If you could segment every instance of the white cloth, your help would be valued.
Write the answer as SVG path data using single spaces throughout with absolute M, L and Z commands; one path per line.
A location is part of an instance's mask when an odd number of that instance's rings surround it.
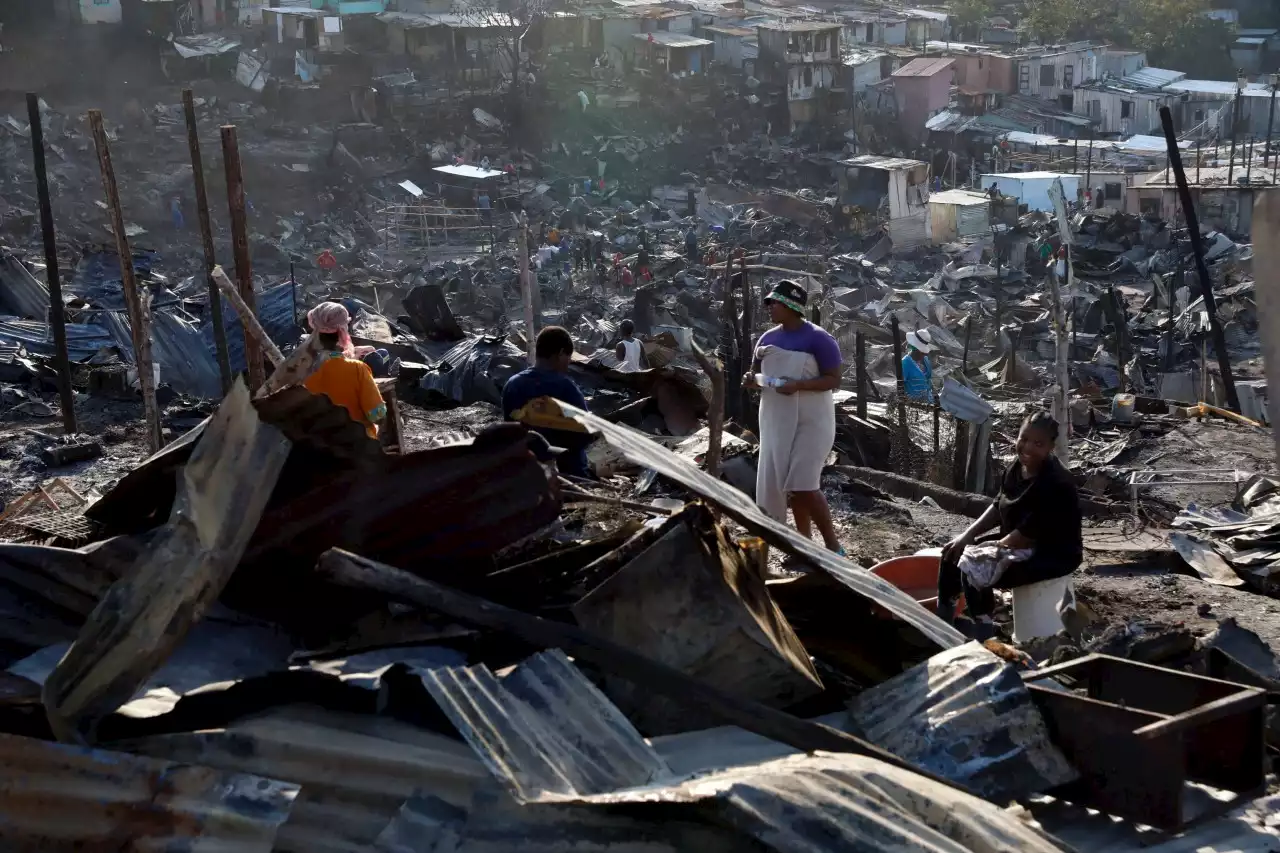
M 957 566 L 975 588 L 984 589 L 995 585 L 1011 564 L 1028 559 L 1033 554 L 1033 549 L 1015 549 L 1000 548 L 994 543 L 966 546 Z
M 625 357 L 616 369 L 620 372 L 628 373 L 642 371 L 641 356 L 643 351 L 641 342 L 637 340 L 628 341 L 624 339 L 618 342 L 624 349 Z
M 756 487 L 756 502 L 766 514 L 778 521 L 786 520 L 788 492 L 818 491 L 823 467 L 834 443 L 836 429 L 833 397 L 830 391 L 801 391 L 786 396 L 771 388 L 761 389 L 759 414 L 760 442 Z M 755 357 L 760 360 L 762 374 L 794 380 L 814 379 L 821 375 L 816 360 L 810 353 L 787 350 L 768 345 L 756 348 Z

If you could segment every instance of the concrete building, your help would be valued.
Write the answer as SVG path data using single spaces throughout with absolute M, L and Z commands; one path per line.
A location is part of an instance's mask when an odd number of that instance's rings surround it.
M 837 23 L 810 21 L 786 21 L 761 24 L 757 28 L 759 51 L 757 74 L 764 81 L 784 91 L 792 125 L 799 125 L 813 121 L 824 107 L 822 94 L 838 87 L 843 71 L 841 52 L 841 25 Z
M 888 214 L 887 229 L 895 248 L 908 248 L 924 244 L 928 237 L 929 166 L 924 161 L 865 155 L 838 162 L 836 170 L 841 205 L 857 206 L 874 213 L 883 210 Z
M 1012 94 L 1017 92 L 1016 62 L 1011 55 L 995 50 L 986 45 L 931 41 L 925 44 L 928 54 L 949 57 L 954 61 L 953 66 L 955 72 L 954 83 L 965 94 L 1005 93 Z
M 1057 101 L 1065 109 L 1072 109 L 1075 87 L 1084 82 L 1098 78 L 1100 59 L 1105 53 L 1105 48 L 1086 42 L 1072 44 L 1024 48 L 1012 54 L 1017 64 L 1017 91 L 1023 94 Z
M 950 101 L 950 89 L 954 75 L 953 60 L 949 58 L 922 58 L 911 61 L 893 73 L 894 89 L 901 129 L 910 137 L 920 139 L 927 133 L 926 124 L 930 117 L 946 108 Z
M 984 191 L 994 183 L 1003 195 L 1018 199 L 1019 204 L 1026 205 L 1029 210 L 1053 212 L 1053 204 L 1048 195 L 1049 188 L 1055 179 L 1061 179 L 1067 201 L 1075 199 L 1077 188 L 1084 179 L 1083 175 L 1042 171 L 984 174 L 980 176 L 980 184 Z
M 1185 72 L 1147 67 L 1123 79 L 1106 78 L 1087 82 L 1076 88 L 1074 95 L 1074 112 L 1096 121 L 1099 133 L 1124 135 L 1156 133 L 1160 132 L 1159 108 L 1163 106 L 1172 106 L 1178 96 L 1165 89 L 1169 85 L 1185 78 Z

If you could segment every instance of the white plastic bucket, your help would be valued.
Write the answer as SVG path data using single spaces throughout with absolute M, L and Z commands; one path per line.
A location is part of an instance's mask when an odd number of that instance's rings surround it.
M 1113 397 L 1111 413 L 1113 420 L 1122 423 L 1127 423 L 1131 421 L 1135 410 L 1135 394 L 1117 394 Z
M 1013 637 L 1015 642 L 1023 642 L 1040 637 L 1053 636 L 1064 629 L 1058 607 L 1066 594 L 1074 600 L 1074 591 L 1070 575 L 1037 583 L 1013 588 Z

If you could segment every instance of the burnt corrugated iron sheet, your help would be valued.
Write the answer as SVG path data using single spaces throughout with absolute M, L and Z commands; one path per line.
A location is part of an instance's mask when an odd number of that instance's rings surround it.
M 38 319 L 47 317 L 49 308 L 49 295 L 46 286 L 33 276 L 18 258 L 8 252 L 0 251 L 0 308 L 19 317 Z
M 83 253 L 69 282 L 63 284 L 64 291 L 87 301 L 96 307 L 117 310 L 126 310 L 126 305 L 120 273 L 120 261 L 118 253 L 113 249 L 105 247 Z M 151 250 L 134 248 L 132 252 L 133 264 L 136 276 L 142 281 L 150 276 L 156 253 Z
M 290 461 L 286 464 L 285 477 L 290 476 L 290 467 L 306 465 L 317 450 L 332 459 L 358 463 L 366 468 L 380 468 L 387 458 L 377 441 L 369 438 L 363 427 L 355 423 L 345 409 L 334 405 L 324 396 L 310 393 L 304 387 L 294 386 L 254 401 L 260 420 L 280 430 L 293 444 Z M 86 516 L 117 532 L 146 529 L 164 521 L 173 501 L 177 472 L 186 462 L 203 430 L 203 424 L 191 430 L 126 474 L 111 491 L 86 511 Z
M 482 402 L 501 404 L 501 391 L 507 379 L 528 365 L 527 355 L 508 341 L 505 337 L 470 338 L 457 344 L 445 354 L 437 365 L 419 381 L 423 390 L 434 391 L 463 404 Z
M 313 480 L 315 485 L 304 493 L 284 498 L 279 488 L 252 541 L 241 568 L 256 566 L 267 574 L 287 565 L 311 567 L 322 552 L 337 547 L 413 571 L 418 567 L 450 560 L 483 560 L 557 519 L 560 507 L 558 487 L 528 449 L 527 430 L 518 424 L 500 424 L 486 430 L 471 441 L 410 454 L 385 456 L 381 469 L 370 471 L 356 465 Z
M 46 742 L 0 734 L 0 845 L 9 850 L 36 851 L 88 850 L 139 851 L 217 850 L 268 853 L 273 847 L 278 829 L 288 815 L 299 786 L 254 775 L 173 763 L 116 752 Z
M 52 356 L 54 352 L 51 328 L 47 323 L 9 318 L 0 319 L 0 341 L 13 345 L 21 344 L 27 351 L 33 354 Z M 77 362 L 87 360 L 103 348 L 115 346 L 116 340 L 110 331 L 102 326 L 93 324 L 67 323 L 66 327 L 69 359 Z
M 867 740 L 916 765 L 963 785 L 998 803 L 1043 791 L 1074 780 L 1077 775 L 1063 754 L 1050 742 L 1048 730 L 1016 668 L 975 642 L 943 651 L 911 669 L 859 694 L 850 704 L 850 713 Z
M 168 310 L 159 310 L 151 315 L 149 329 L 151 338 L 153 363 L 160 365 L 160 381 L 181 393 L 209 399 L 218 399 L 222 394 L 219 370 L 212 354 L 205 345 L 204 339 L 195 324 Z M 117 346 L 128 361 L 134 362 L 131 325 L 127 313 L 120 311 L 107 311 L 100 314 L 100 321 L 113 334 Z
M 279 346 L 295 343 L 298 339 L 300 331 L 294 317 L 294 299 L 291 284 L 286 283 L 267 288 L 256 294 L 255 312 L 259 321 L 272 340 Z M 232 370 L 238 372 L 246 369 L 243 327 L 235 310 L 223 296 L 222 310 L 229 357 Z M 216 352 L 212 322 L 205 322 L 200 329 L 208 353 Z
M 533 801 L 546 794 L 586 795 L 643 785 L 671 777 L 668 768 L 627 719 L 558 649 L 532 656 L 500 680 L 485 665 L 420 671 L 424 685 L 493 774 L 522 801 Z
M 799 556 L 919 630 L 926 637 L 945 649 L 962 644 L 966 640 L 961 633 L 921 606 L 910 596 L 849 560 L 836 555 L 784 525 L 765 516 L 747 495 L 727 484 L 708 475 L 693 464 L 638 432 L 565 405 L 564 410 L 625 454 L 633 463 L 643 468 L 651 468 L 679 483 L 718 507 L 745 527 L 774 546 Z
M 474 786 L 488 781 L 485 770 L 464 743 L 383 717 L 323 711 L 315 708 L 289 707 L 230 724 L 225 730 L 163 735 L 119 743 L 117 748 L 173 761 L 197 763 L 230 772 L 268 774 L 302 786 L 287 822 L 279 830 L 275 850 L 285 853 L 364 853 L 417 788 L 424 788 L 456 810 L 469 804 Z

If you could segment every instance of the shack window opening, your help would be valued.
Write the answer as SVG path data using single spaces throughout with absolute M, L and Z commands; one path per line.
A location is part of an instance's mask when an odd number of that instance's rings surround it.
M 803 84 L 806 88 L 812 86 L 813 81 L 812 68 L 805 67 L 803 74 Z
M 1134 109 L 1134 102 L 1130 101 L 1121 101 L 1121 118 L 1124 119 L 1132 117 Z
M 1042 65 L 1040 68 L 1040 85 L 1043 87 L 1051 87 L 1055 85 L 1056 76 L 1055 75 L 1055 67 L 1051 65 Z
M 1106 182 L 1104 185 L 1104 194 L 1106 199 L 1118 199 L 1122 197 L 1122 193 L 1123 185 L 1118 182 Z

